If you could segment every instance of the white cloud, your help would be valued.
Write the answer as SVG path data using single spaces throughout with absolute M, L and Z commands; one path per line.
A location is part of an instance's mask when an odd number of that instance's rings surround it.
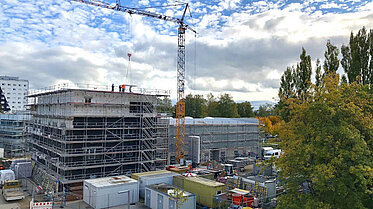
M 140 86 L 148 88 L 158 88 L 172 90 L 172 98 L 176 98 L 176 55 L 177 47 L 176 24 L 134 15 L 130 16 L 119 12 L 68 2 L 63 0 L 31 1 L 21 4 L 17 1 L 8 0 L 0 5 L 0 65 L 3 74 L 15 75 L 29 79 L 32 87 L 41 87 L 57 83 L 66 82 L 109 84 L 125 82 L 125 75 L 128 68 L 127 53 L 132 51 L 131 78 Z M 227 92 L 232 94 L 236 100 L 270 100 L 277 95 L 280 76 L 287 66 L 295 64 L 298 60 L 301 47 L 304 46 L 313 59 L 322 58 L 327 38 L 337 45 L 347 41 L 351 30 L 356 31 L 362 27 L 373 28 L 372 15 L 373 4 L 369 3 L 349 13 L 323 13 L 312 6 L 313 0 L 302 4 L 294 3 L 285 6 L 280 1 L 276 3 L 261 1 L 241 7 L 242 2 L 238 0 L 226 0 L 217 5 L 198 2 L 191 5 L 196 24 L 192 24 L 199 33 L 197 40 L 196 81 L 193 77 L 194 55 L 194 36 L 191 32 L 186 33 L 187 81 L 187 93 L 191 91 L 204 94 L 211 91 L 217 94 Z M 172 16 L 179 16 L 182 11 L 180 8 L 168 9 L 163 12 Z M 151 1 L 141 0 L 141 5 L 150 5 Z M 194 23 L 188 15 L 188 23 Z M 150 11 L 160 11 L 158 8 Z M 344 7 L 340 3 L 337 7 Z M 329 4 L 323 4 L 325 8 Z

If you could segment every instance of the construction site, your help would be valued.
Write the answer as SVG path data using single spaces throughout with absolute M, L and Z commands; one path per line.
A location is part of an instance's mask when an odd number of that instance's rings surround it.
M 198 155 L 200 158 L 200 162 L 205 162 L 214 161 L 223 163 L 236 158 L 237 157 L 248 157 L 249 152 L 258 153 L 259 143 L 259 123 L 257 119 L 253 118 L 213 118 L 209 117 L 205 118 L 197 118 L 185 117 L 185 156 L 187 160 L 192 160 L 192 154 L 189 148 L 191 148 L 193 137 L 199 137 L 198 143 L 200 147 L 201 152 L 195 152 L 194 155 Z M 176 164 L 175 155 L 176 123 L 176 119 L 170 118 L 170 124 L 168 136 L 169 148 L 169 161 Z
M 168 120 L 159 116 L 155 110 L 156 98 L 162 96 L 168 96 L 168 91 L 150 91 L 134 88 L 129 91 L 104 91 L 98 90 L 62 88 L 57 90 L 42 92 L 31 95 L 32 101 L 31 108 L 32 118 L 27 128 L 30 135 L 29 142 L 33 154 L 32 158 L 35 163 L 36 181 L 45 188 L 54 187 L 57 180 L 61 187 L 79 183 L 86 179 L 120 175 L 162 169 L 167 163 L 167 138 Z

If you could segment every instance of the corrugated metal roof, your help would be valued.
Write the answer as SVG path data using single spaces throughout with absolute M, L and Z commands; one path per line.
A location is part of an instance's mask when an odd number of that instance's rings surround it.
M 214 125 L 223 124 L 252 124 L 259 125 L 259 123 L 258 119 L 254 118 L 215 118 L 209 117 L 203 118 L 199 118 L 185 117 L 185 124 L 190 125 L 196 124 L 194 125 L 203 124 L 210 124 Z M 170 118 L 170 125 L 175 125 L 176 123 L 176 119 L 174 118 Z

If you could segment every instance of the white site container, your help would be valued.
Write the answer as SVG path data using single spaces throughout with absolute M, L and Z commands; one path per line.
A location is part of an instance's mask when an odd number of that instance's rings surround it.
M 173 184 L 173 176 L 177 176 L 180 175 L 180 174 L 172 172 L 168 173 L 165 173 L 152 175 L 144 176 L 139 176 L 139 193 L 140 197 L 144 198 L 145 196 L 145 186 L 150 185 L 162 183 L 165 183 L 171 185 Z
M 83 193 L 83 200 L 88 204 L 94 208 L 97 209 L 112 207 L 122 205 L 128 204 L 128 190 L 130 194 L 130 204 L 138 202 L 139 198 L 138 182 L 135 180 L 123 175 L 124 176 L 108 177 L 94 179 L 84 180 Z
M 149 185 L 145 187 L 145 206 L 146 206 L 153 209 L 176 209 L 176 203 L 174 199 L 172 198 L 170 194 L 174 193 L 174 191 L 175 187 L 167 184 L 157 184 L 155 185 Z M 180 190 L 183 191 L 183 195 L 187 200 L 178 208 L 181 209 L 196 209 L 196 195 L 186 191 Z
M 6 181 L 15 180 L 15 175 L 13 171 L 9 169 L 10 170 L 0 170 L 0 186 L 3 186 L 5 182 Z

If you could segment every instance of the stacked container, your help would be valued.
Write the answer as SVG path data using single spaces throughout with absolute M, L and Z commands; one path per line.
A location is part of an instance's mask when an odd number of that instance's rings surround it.
M 173 172 L 167 171 L 163 170 L 165 171 L 156 171 L 152 172 L 136 173 L 131 175 L 132 178 L 137 178 L 139 183 L 139 193 L 140 197 L 144 198 L 145 196 L 145 186 L 150 185 L 162 183 L 166 183 L 167 184 L 172 185 L 174 176 L 178 176 L 181 175 Z
M 185 190 L 194 194 L 196 194 L 197 198 L 197 203 L 210 208 L 214 208 L 218 206 L 218 204 L 215 200 L 221 195 L 226 192 L 226 185 L 215 181 L 199 177 L 187 177 L 189 178 L 184 178 L 184 190 Z

